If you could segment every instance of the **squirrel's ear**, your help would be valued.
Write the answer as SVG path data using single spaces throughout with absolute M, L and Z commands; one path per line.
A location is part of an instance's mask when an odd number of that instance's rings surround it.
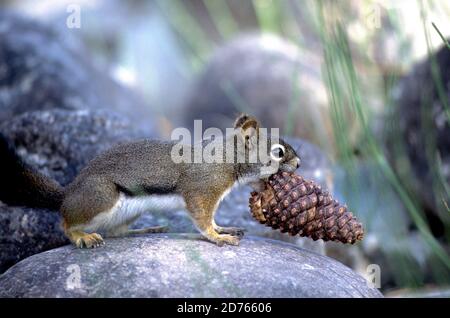
M 240 114 L 235 121 L 234 126 L 235 129 L 240 128 L 241 128 L 244 130 L 249 128 L 252 127 L 256 130 L 257 129 L 261 126 L 260 125 L 257 119 L 247 114 Z
M 249 115 L 243 113 L 239 115 L 236 119 L 234 123 L 234 127 L 235 129 L 240 128 L 245 121 L 249 118 Z
M 245 139 L 248 139 L 252 137 L 257 135 L 260 127 L 260 125 L 257 119 L 253 117 L 246 114 L 242 114 L 236 119 L 235 124 L 235 129 L 240 129 L 241 132 Z

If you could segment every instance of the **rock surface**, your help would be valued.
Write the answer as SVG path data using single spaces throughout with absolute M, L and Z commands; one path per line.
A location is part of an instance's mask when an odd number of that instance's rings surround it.
M 103 111 L 77 110 L 54 110 L 26 112 L 0 124 L 0 132 L 6 136 L 15 146 L 20 156 L 29 164 L 41 172 L 50 176 L 64 185 L 72 181 L 81 169 L 96 155 L 108 149 L 112 146 L 120 142 L 132 140 L 140 136 L 133 128 L 128 121 L 116 115 Z
M 42 210 L 17 207 L 11 207 L 4 205 L 0 201 L 0 274 L 19 261 L 29 256 L 57 247 L 70 243 L 64 235 L 60 227 L 60 218 L 58 213 Z
M 190 98 L 187 99 L 184 124 L 188 127 L 193 126 L 194 119 L 203 119 L 203 127 L 216 127 L 223 129 L 232 126 L 236 112 L 248 112 L 257 117 L 261 122 L 263 127 L 280 127 L 280 133 L 296 136 L 325 147 L 331 151 L 327 135 L 331 128 L 331 122 L 328 116 L 326 91 L 321 78 L 320 61 L 317 57 L 301 50 L 294 44 L 287 40 L 274 35 L 262 34 L 248 34 L 239 37 L 220 48 L 215 53 L 194 86 Z
M 256 297 L 382 297 L 378 290 L 369 288 L 365 280 L 350 269 L 332 259 L 301 249 L 289 244 L 264 239 L 245 238 L 239 247 L 228 246 L 220 248 L 193 235 L 164 234 L 117 239 L 108 239 L 104 247 L 93 250 L 82 250 L 67 246 L 35 255 L 12 267 L 0 277 L 0 297 Z
M 66 28 L 66 25 L 50 26 L 21 15 L 6 11 L 0 13 L 0 122 L 8 119 L 15 115 L 34 110 L 63 109 L 69 110 L 78 109 L 89 109 L 94 110 L 101 109 L 112 110 L 132 120 L 135 125 L 144 131 L 148 135 L 158 135 L 152 109 L 144 102 L 142 98 L 129 89 L 117 83 L 109 76 L 107 71 L 101 69 L 92 62 L 87 50 L 74 34 L 59 31 Z

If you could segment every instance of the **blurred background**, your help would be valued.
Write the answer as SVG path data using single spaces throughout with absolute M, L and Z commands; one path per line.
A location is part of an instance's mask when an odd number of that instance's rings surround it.
M 60 41 L 71 47 L 103 74 L 107 74 L 123 87 L 137 92 L 139 102 L 127 100 L 121 102 L 110 86 L 101 86 L 109 92 L 107 101 L 131 117 L 134 125 L 155 136 L 169 139 L 172 128 L 183 126 L 192 127 L 194 119 L 203 119 L 203 126 L 229 127 L 237 112 L 248 112 L 260 118 L 265 127 L 279 127 L 284 135 L 301 139 L 316 145 L 329 162 L 326 172 L 335 197 L 346 203 L 365 224 L 367 234 L 360 247 L 327 247 L 327 254 L 338 259 L 364 274 L 368 264 L 378 264 L 381 269 L 381 289 L 387 295 L 450 295 L 450 47 L 444 43 L 450 34 L 450 2 L 443 0 L 364 1 L 268 0 L 138 0 L 128 1 L 108 0 L 74 1 L 24 1 L 1 1 L 0 11 L 14 10 L 51 26 Z M 0 107 L 8 107 L 3 87 L 0 91 Z M 315 158 L 304 164 L 314 165 Z M 97 82 L 86 86 L 99 87 Z M 6 27 L 1 19 L 0 29 Z

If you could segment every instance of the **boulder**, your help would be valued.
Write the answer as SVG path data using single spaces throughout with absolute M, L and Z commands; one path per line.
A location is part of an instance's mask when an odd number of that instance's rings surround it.
M 88 110 L 65 110 L 53 109 L 44 111 L 26 112 L 0 124 L 0 132 L 6 136 L 13 144 L 22 158 L 29 164 L 41 172 L 50 176 L 63 185 L 68 184 L 93 157 L 120 142 L 132 140 L 142 135 L 134 130 L 129 121 L 119 116 L 103 110 L 92 111 Z
M 58 213 L 44 210 L 24 208 L 20 207 L 11 207 L 4 205 L 0 202 L 0 274 L 19 261 L 29 256 L 57 247 L 70 243 L 64 235 L 60 225 L 60 218 Z
M 445 197 L 448 204 L 448 191 L 447 187 L 450 182 L 450 121 L 449 117 L 450 83 L 450 50 L 443 44 L 433 55 L 414 65 L 410 73 L 400 79 L 394 95 L 395 107 L 383 126 L 387 132 L 386 141 L 390 159 L 399 174 L 403 179 L 403 184 L 413 193 L 415 198 L 423 205 L 431 230 L 435 236 L 445 238 L 445 230 L 450 224 L 448 208 L 445 204 Z M 436 74 L 433 75 L 433 63 L 436 63 Z M 436 79 L 440 82 L 438 86 Z
M 365 279 L 335 260 L 299 248 L 293 245 L 265 239 L 244 238 L 239 246 L 230 246 L 220 247 L 200 239 L 198 235 L 162 234 L 115 239 L 106 239 L 106 246 L 93 250 L 83 250 L 68 246 L 63 247 L 32 256 L 15 265 L 0 277 L 0 297 L 226 297 L 363 297 L 382 297 L 378 290 L 369 287 Z
M 316 144 L 326 147 L 326 150 L 332 152 L 328 137 L 332 127 L 327 108 L 327 94 L 321 78 L 320 60 L 314 55 L 302 50 L 292 42 L 274 35 L 266 34 L 246 34 L 239 37 L 219 48 L 214 54 L 194 85 L 190 95 L 186 100 L 184 125 L 192 128 L 194 119 L 203 119 L 203 128 L 214 127 L 222 129 L 232 126 L 236 112 L 247 112 L 257 117 L 261 122 L 263 127 L 271 128 L 276 127 L 280 128 L 280 133 L 300 137 Z
M 94 110 L 101 109 L 112 110 L 132 120 L 135 126 L 140 128 L 148 135 L 157 135 L 155 117 L 151 107 L 145 103 L 143 99 L 130 89 L 119 84 L 110 77 L 107 71 L 94 64 L 82 42 L 72 33 L 61 31 L 66 29 L 65 25 L 51 26 L 24 16 L 8 11 L 1 11 L 0 16 L 0 122 L 22 113 L 35 110 L 64 109 L 68 110 L 79 109 L 89 109 Z

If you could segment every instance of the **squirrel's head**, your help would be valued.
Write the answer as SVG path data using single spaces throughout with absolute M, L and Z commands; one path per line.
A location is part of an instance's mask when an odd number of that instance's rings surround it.
M 238 145 L 240 141 L 244 147 L 239 148 L 245 153 L 241 154 L 247 159 L 249 169 L 251 169 L 251 174 L 259 173 L 259 178 L 266 178 L 271 175 L 280 171 L 284 171 L 293 172 L 300 166 L 300 159 L 296 152 L 291 146 L 278 136 L 278 129 L 274 132 L 272 129 L 269 133 L 268 129 L 261 128 L 259 121 L 255 118 L 246 114 L 242 114 L 237 117 L 234 127 L 238 138 Z M 259 172 L 255 171 L 258 167 Z

